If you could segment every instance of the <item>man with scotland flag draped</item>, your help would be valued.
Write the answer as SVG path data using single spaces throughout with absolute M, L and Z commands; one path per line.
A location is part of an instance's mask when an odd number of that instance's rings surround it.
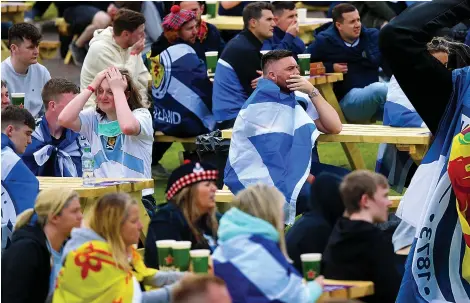
M 2 189 L 1 193 L 2 211 L 1 230 L 2 246 L 2 250 L 8 247 L 10 242 L 17 215 L 29 208 L 33 208 L 36 197 L 39 191 L 39 183 L 37 179 L 24 163 L 18 155 L 24 153 L 27 145 L 31 143 L 31 135 L 35 126 L 35 122 L 33 117 L 28 110 L 12 105 L 11 105 L 2 110 L 1 117 L 1 126 L 2 130 L 1 139 L 1 167 Z
M 234 194 L 252 184 L 261 183 L 275 186 L 284 194 L 286 201 L 284 208 L 286 219 L 286 224 L 293 224 L 296 213 L 297 199 L 302 188 L 306 182 L 311 183 L 314 178 L 310 173 L 312 149 L 320 132 L 329 133 L 337 133 L 341 131 L 342 125 L 336 112 L 324 99 L 313 85 L 300 75 L 298 66 L 291 52 L 286 50 L 275 50 L 269 52 L 262 57 L 263 78 L 259 80 L 257 88 L 244 104 L 235 121 L 225 173 L 224 182 Z M 309 115 L 297 101 L 295 91 L 307 94 L 311 101 L 307 108 L 313 105 L 317 113 Z
M 42 91 L 42 97 L 46 111 L 44 116 L 37 123 L 36 128 L 32 135 L 32 143 L 27 147 L 25 153 L 21 156 L 24 162 L 36 176 L 69 177 L 82 177 L 81 159 L 83 147 L 89 144 L 86 138 L 71 130 L 63 127 L 58 124 L 58 117 L 64 107 L 79 93 L 79 89 L 75 84 L 64 78 L 53 78 L 47 82 Z
M 470 128 L 470 67 L 450 71 L 426 50 L 426 45 L 432 38 L 437 30 L 443 27 L 451 27 L 470 16 L 470 0 L 436 0 L 413 5 L 383 28 L 380 38 L 381 50 L 401 87 L 434 136 L 433 143 L 414 176 L 396 214 L 416 228 L 415 238 L 411 247 L 405 268 L 405 273 L 396 302 L 470 302 L 470 185 L 468 181 L 470 177 L 470 139 L 468 135 Z

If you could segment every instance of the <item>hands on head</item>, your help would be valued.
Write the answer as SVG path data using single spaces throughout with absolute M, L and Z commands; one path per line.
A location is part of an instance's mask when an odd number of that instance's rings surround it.
M 122 90 L 124 92 L 127 88 L 127 80 L 125 76 L 120 73 L 119 69 L 113 66 L 111 66 L 98 73 L 90 85 L 93 89 L 97 90 L 100 85 L 101 85 L 102 81 L 106 78 L 110 87 L 112 91 L 118 90 Z

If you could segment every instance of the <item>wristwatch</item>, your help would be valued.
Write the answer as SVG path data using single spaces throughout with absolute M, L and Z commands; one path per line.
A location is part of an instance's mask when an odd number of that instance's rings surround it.
M 312 92 L 311 92 L 307 95 L 311 98 L 317 97 L 319 94 L 319 90 L 316 88 L 314 86 Z

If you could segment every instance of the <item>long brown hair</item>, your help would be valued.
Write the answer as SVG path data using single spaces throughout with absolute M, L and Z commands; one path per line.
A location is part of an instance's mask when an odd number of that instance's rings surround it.
M 124 69 L 119 69 L 120 73 L 124 76 L 125 76 L 127 83 L 127 88 L 125 91 L 125 93 L 127 100 L 128 105 L 131 111 L 134 111 L 135 109 L 142 108 L 144 107 L 142 103 L 142 99 L 138 90 L 132 79 L 128 70 Z M 99 107 L 97 102 L 96 105 L 96 112 L 100 114 L 102 118 L 107 116 L 106 115 Z
M 175 203 L 182 212 L 189 226 L 191 232 L 196 239 L 197 243 L 207 243 L 201 231 L 194 224 L 201 216 L 196 204 L 197 183 L 190 186 L 188 186 L 179 191 L 172 199 L 170 203 Z M 205 216 L 205 224 L 211 228 L 212 237 L 215 239 L 217 236 L 218 224 L 216 216 L 216 208 L 214 208 L 208 215 L 202 215 L 203 218 Z

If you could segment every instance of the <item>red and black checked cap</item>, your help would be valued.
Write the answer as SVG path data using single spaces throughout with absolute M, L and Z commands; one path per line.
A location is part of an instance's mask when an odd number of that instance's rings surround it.
M 185 23 L 190 21 L 196 18 L 196 15 L 191 11 L 187 10 L 183 10 L 177 5 L 173 5 L 171 8 L 171 12 L 167 15 L 165 16 L 163 21 L 162 26 L 164 30 L 179 30 Z
M 218 170 L 212 165 L 208 163 L 192 162 L 187 160 L 185 163 L 173 171 L 170 177 L 169 177 L 166 191 L 166 195 L 168 202 L 182 189 L 193 184 L 203 181 L 216 181 L 218 176 Z

